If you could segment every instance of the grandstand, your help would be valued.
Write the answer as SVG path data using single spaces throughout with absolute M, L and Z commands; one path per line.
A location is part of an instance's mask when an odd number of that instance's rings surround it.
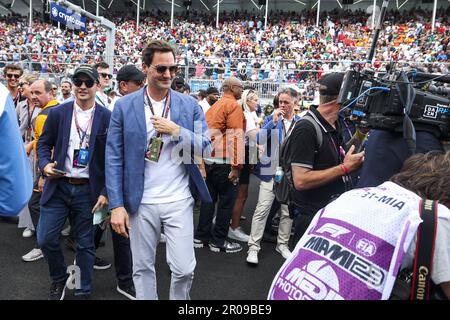
M 268 1 L 268 24 L 265 30 L 265 1 L 246 1 L 224 0 L 219 3 L 219 28 L 216 27 L 217 1 L 213 0 L 192 1 L 189 6 L 187 1 L 174 1 L 174 27 L 171 28 L 171 0 L 161 1 L 140 0 L 139 21 L 138 25 L 137 1 L 81 0 L 71 2 L 94 14 L 98 13 L 116 23 L 116 34 L 114 64 L 115 71 L 125 64 L 141 65 L 140 52 L 147 41 L 153 38 L 165 38 L 179 49 L 178 61 L 183 68 L 181 74 L 195 91 L 213 84 L 220 88 L 222 79 L 234 74 L 258 90 L 263 100 L 269 100 L 280 86 L 290 83 L 297 85 L 306 93 L 315 85 L 315 81 L 320 74 L 331 70 L 347 70 L 352 64 L 364 62 L 372 34 L 373 0 L 353 1 L 320 0 L 319 27 L 316 27 L 318 1 Z M 6 1 L 0 0 L 1 13 L 8 14 L 0 19 L 0 68 L 11 62 L 20 63 L 24 68 L 50 78 L 57 82 L 69 76 L 76 66 L 82 63 L 93 63 L 103 59 L 106 51 L 106 31 L 88 18 L 87 33 L 74 32 L 49 20 L 44 1 L 31 1 L 33 10 L 33 28 L 29 30 L 29 0 Z M 447 47 L 450 31 L 448 21 L 450 1 L 437 0 L 436 27 L 433 31 L 433 1 L 413 0 L 390 1 L 389 11 L 376 56 L 376 66 L 379 68 L 393 60 L 406 63 L 414 61 L 416 65 L 429 71 L 447 73 L 447 61 L 450 51 Z M 381 5 L 380 0 L 375 3 Z
M 136 13 L 137 5 L 138 0 L 72 0 L 71 2 L 84 8 L 92 13 L 96 13 L 98 1 L 100 15 L 106 15 L 104 14 L 111 11 L 119 12 Z M 227 11 L 233 11 L 237 10 L 241 12 L 246 11 L 250 13 L 263 16 L 265 8 L 266 0 L 251 0 L 247 1 L 233 0 L 220 0 L 220 10 Z M 374 0 L 321 0 L 320 10 L 327 11 L 338 8 L 344 10 L 356 10 L 360 9 L 364 10 L 373 4 Z M 194 0 L 190 1 L 180 0 L 174 0 L 174 6 L 175 12 L 181 13 L 187 10 L 201 12 L 215 12 L 218 0 Z M 318 0 L 269 0 L 269 10 L 296 11 L 312 8 Z M 27 15 L 29 11 L 29 6 L 30 0 L 0 0 L 0 15 L 7 14 L 12 12 L 23 15 Z M 399 9 L 403 10 L 420 9 L 432 10 L 434 0 L 392 0 L 389 9 Z M 142 11 L 160 10 L 170 12 L 171 8 L 171 0 L 140 0 L 140 6 Z M 44 1 L 38 0 L 31 0 L 34 11 L 42 13 Z M 438 8 L 446 8 L 449 4 L 447 0 L 438 0 Z M 377 0 L 379 6 L 382 0 Z

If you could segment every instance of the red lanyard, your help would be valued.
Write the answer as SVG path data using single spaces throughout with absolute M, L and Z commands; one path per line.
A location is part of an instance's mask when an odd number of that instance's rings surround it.
M 73 110 L 73 114 L 76 128 L 78 135 L 80 139 L 80 144 L 79 149 L 81 149 L 83 143 L 86 137 L 88 132 L 90 132 L 92 125 L 95 111 L 95 107 L 93 108 L 90 120 L 89 121 L 85 130 L 82 129 L 79 124 L 77 118 L 75 105 L 74 104 Z M 87 148 L 89 147 L 87 142 L 86 144 Z

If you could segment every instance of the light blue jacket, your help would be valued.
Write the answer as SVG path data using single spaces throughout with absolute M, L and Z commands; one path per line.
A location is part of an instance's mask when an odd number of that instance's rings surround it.
M 263 126 L 259 132 L 257 136 L 257 143 L 264 146 L 265 150 L 264 155 L 260 159 L 256 167 L 255 166 L 254 174 L 263 181 L 267 182 L 271 180 L 275 172 L 278 161 L 275 161 L 279 154 L 276 150 L 281 146 L 283 137 L 283 126 L 282 121 L 279 121 L 275 124 L 273 121 L 273 115 L 268 115 L 264 120 Z M 294 115 L 294 122 L 300 121 L 300 117 L 298 115 Z M 272 145 L 272 137 L 276 144 L 277 145 Z
M 113 111 L 108 132 L 106 151 L 106 185 L 110 208 L 123 207 L 131 214 L 136 213 L 142 200 L 144 190 L 145 162 L 144 158 L 147 147 L 147 139 L 146 120 L 144 106 L 144 88 L 118 100 Z M 199 157 L 207 157 L 211 152 L 211 142 L 206 121 L 202 110 L 195 99 L 170 89 L 170 120 L 177 124 L 181 127 L 180 134 L 177 144 L 182 144 L 183 149 L 191 150 L 191 155 L 187 157 L 190 163 L 184 163 L 190 178 L 191 193 L 198 195 L 202 202 L 212 202 L 205 182 L 197 166 L 193 160 L 194 154 Z
M 25 152 L 24 145 L 19 129 L 14 103 L 10 94 L 6 87 L 0 83 L 0 216 L 12 216 L 17 215 L 30 199 L 33 187 L 32 174 L 28 158 Z

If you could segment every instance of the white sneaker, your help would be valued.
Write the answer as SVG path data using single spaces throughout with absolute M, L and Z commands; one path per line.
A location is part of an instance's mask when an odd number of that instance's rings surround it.
M 28 228 L 27 228 L 23 231 L 22 235 L 24 238 L 28 238 L 33 236 L 35 232 L 32 230 Z
M 64 236 L 69 236 L 71 230 L 71 226 L 70 225 L 68 226 L 64 229 L 61 231 L 61 235 Z
M 36 261 L 44 257 L 42 252 L 41 249 L 34 248 L 36 249 L 33 249 L 28 253 L 26 255 L 22 256 L 22 260 L 26 262 L 31 262 Z
M 166 243 L 167 239 L 164 233 L 162 233 L 161 232 L 160 237 L 159 243 Z
M 242 231 L 241 227 L 234 229 L 231 227 L 229 227 L 228 236 L 228 238 L 230 238 L 237 241 L 244 242 L 248 242 L 250 237 L 250 236 L 246 234 Z
M 287 245 L 278 245 L 275 250 L 283 256 L 283 258 L 288 259 L 290 257 L 291 253 Z
M 254 264 L 258 264 L 258 251 L 256 250 L 249 250 L 248 253 L 248 255 L 246 259 L 247 263 Z

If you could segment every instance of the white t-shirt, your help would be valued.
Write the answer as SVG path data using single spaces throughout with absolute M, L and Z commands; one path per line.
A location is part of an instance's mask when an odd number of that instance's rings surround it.
M 201 107 L 205 115 L 206 115 L 206 113 L 210 108 L 211 107 L 207 101 L 205 100 L 207 99 L 204 99 L 200 101 L 199 104 Z
M 80 148 L 80 137 L 77 131 L 74 114 L 72 116 L 72 120 L 71 125 L 69 142 L 66 156 L 65 160 L 65 164 L 64 171 L 67 172 L 66 177 L 79 178 L 89 178 L 89 165 L 84 168 L 73 168 L 74 149 L 75 150 Z M 86 148 L 86 144 L 89 143 L 92 126 L 91 119 L 94 115 L 95 106 L 88 110 L 84 111 L 74 102 L 74 105 L 78 123 L 80 127 L 84 132 L 87 128 L 86 136 L 83 141 L 82 148 Z M 89 158 L 93 155 L 89 154 Z M 92 120 L 93 123 L 93 117 Z
M 248 137 L 249 132 L 250 132 L 258 128 L 257 124 L 257 120 L 258 118 L 256 114 L 256 112 L 252 112 L 244 111 L 244 114 L 246 122 L 246 129 L 245 133 L 246 135 L 245 140 L 245 144 L 248 145 L 249 145 L 249 135 Z
M 450 214 L 450 210 L 442 205 L 440 205 L 438 211 L 438 218 L 436 236 L 434 252 L 431 278 L 434 283 L 437 284 L 450 281 L 450 221 L 447 219 Z M 413 240 L 406 253 L 403 260 L 401 269 L 408 267 L 412 268 L 414 259 L 417 239 L 417 234 Z
M 163 146 L 158 163 L 145 161 L 145 170 L 144 191 L 141 204 L 157 204 L 173 202 L 183 200 L 192 196 L 189 188 L 189 176 L 184 164 L 175 163 L 171 158 L 171 154 L 176 142 L 172 141 L 171 136 L 167 134 L 163 134 Z M 149 106 L 145 105 L 145 111 L 147 134 L 147 146 L 150 141 L 151 137 L 156 136 L 156 132 L 150 119 L 152 115 Z M 165 105 L 165 100 L 158 102 L 150 98 L 154 111 L 157 116 L 161 116 Z M 170 110 L 168 117 L 170 120 Z

